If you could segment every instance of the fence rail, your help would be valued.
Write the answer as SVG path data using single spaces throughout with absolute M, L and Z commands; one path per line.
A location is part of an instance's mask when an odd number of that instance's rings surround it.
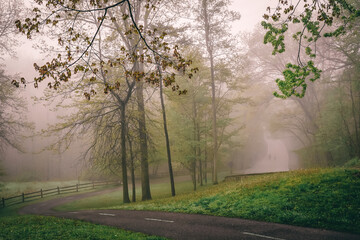
M 108 185 L 119 184 L 119 182 L 117 181 L 100 181 L 96 182 L 93 182 L 78 184 L 70 186 L 58 187 L 50 189 L 41 189 L 38 191 L 33 192 L 29 193 L 23 193 L 20 195 L 10 197 L 6 198 L 1 198 L 1 204 L 2 208 L 3 208 L 17 204 L 23 203 L 26 201 L 30 201 L 36 199 L 43 198 L 50 195 L 59 195 L 63 193 L 79 192 L 80 190 L 87 189 L 93 189 L 96 187 Z
M 236 181 L 241 180 L 246 177 L 252 176 L 263 175 L 279 173 L 284 173 L 289 171 L 280 171 L 278 172 L 272 172 L 256 173 L 241 174 L 226 176 L 224 180 L 225 181 Z

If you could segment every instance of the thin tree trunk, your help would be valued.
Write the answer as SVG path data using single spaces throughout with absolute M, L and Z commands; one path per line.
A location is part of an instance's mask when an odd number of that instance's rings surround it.
M 191 173 L 193 184 L 193 189 L 195 192 L 197 188 L 196 175 L 196 160 L 193 160 L 192 164 L 191 162 L 192 175 Z M 196 149 L 195 147 L 194 149 Z
M 121 162 L 122 170 L 123 190 L 123 203 L 128 203 L 130 202 L 128 190 L 127 172 L 126 153 L 126 125 L 125 112 L 125 107 L 123 104 L 120 109 L 121 113 L 121 117 L 120 115 L 121 121 Z
M 204 176 L 205 184 L 207 184 L 207 174 L 208 170 L 207 161 L 208 160 L 207 157 L 207 121 L 206 123 L 207 119 L 206 115 L 205 114 L 205 128 L 204 126 L 205 130 L 204 139 L 205 139 L 204 148 Z
M 217 184 L 218 183 L 217 172 L 217 146 L 218 148 L 217 139 L 217 132 L 216 121 L 217 123 L 216 110 L 215 88 L 214 73 L 214 68 L 212 59 L 212 55 L 211 57 L 211 69 L 212 89 L 212 108 L 213 120 L 212 124 L 213 130 L 213 166 L 213 184 Z
M 204 155 L 204 176 L 205 184 L 207 184 L 207 170 L 208 172 L 207 163 L 207 148 L 206 144 L 207 144 L 205 140 Z
M 132 189 L 132 202 L 136 202 L 136 193 L 135 178 L 135 174 L 134 159 L 132 146 L 132 142 L 129 135 L 128 134 L 128 139 L 130 155 L 130 163 L 131 173 Z
M 198 142 L 197 149 L 197 156 L 199 163 L 199 176 L 200 186 L 203 186 L 203 172 L 202 168 L 201 153 L 200 137 L 200 129 L 199 122 L 198 118 L 196 118 L 196 122 L 197 138 L 197 144 Z M 197 112 L 197 109 L 196 110 Z
M 197 173 L 196 169 L 198 157 L 198 144 L 199 144 L 197 140 L 198 140 L 197 135 L 197 108 L 195 99 L 195 95 L 194 94 L 192 98 L 193 104 L 193 140 L 194 142 L 193 151 L 194 158 L 192 163 L 193 175 L 194 186 L 194 190 L 196 190 L 196 183 L 197 185 L 196 178 Z
M 213 139 L 213 185 L 218 184 L 217 171 L 217 152 L 218 148 L 217 137 L 217 130 L 216 123 L 217 119 L 216 112 L 216 100 L 215 85 L 214 66 L 213 47 L 210 38 L 210 23 L 208 15 L 207 2 L 207 0 L 203 0 L 202 2 L 203 12 L 204 10 L 205 39 L 206 43 L 207 51 L 209 55 L 210 64 L 211 78 L 212 102 L 212 117 Z
M 173 172 L 172 166 L 171 155 L 169 137 L 167 127 L 166 113 L 165 108 L 163 94 L 163 88 L 162 75 L 161 70 L 159 65 L 157 65 L 158 70 L 160 78 L 160 96 L 162 111 L 163 118 L 163 122 L 165 137 L 167 152 L 168 162 L 169 174 L 170 178 L 171 192 L 172 196 L 175 196 L 175 188 Z

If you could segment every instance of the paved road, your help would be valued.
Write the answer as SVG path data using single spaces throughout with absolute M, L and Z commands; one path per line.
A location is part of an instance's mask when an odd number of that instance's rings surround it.
M 79 199 L 114 191 L 114 188 L 102 191 L 82 194 L 55 199 L 30 205 L 20 209 L 19 213 L 52 216 L 84 220 L 90 222 L 111 226 L 152 235 L 162 236 L 173 239 L 185 240 L 206 240 L 229 239 L 264 240 L 268 239 L 279 240 L 360 240 L 360 235 L 355 235 L 330 231 L 271 223 L 230 218 L 201 215 L 146 211 L 108 210 L 91 210 L 72 212 L 57 212 L 51 209 L 56 206 Z

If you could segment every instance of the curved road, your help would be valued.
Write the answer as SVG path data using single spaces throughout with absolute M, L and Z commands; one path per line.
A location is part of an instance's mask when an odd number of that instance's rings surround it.
M 231 218 L 202 215 L 160 212 L 152 211 L 105 210 L 89 210 L 73 212 L 57 212 L 51 209 L 57 206 L 79 199 L 114 191 L 114 188 L 102 191 L 87 193 L 50 200 L 26 206 L 18 211 L 21 214 L 31 214 L 60 217 L 83 220 L 94 223 L 112 226 L 131 231 L 166 237 L 172 239 L 177 239 L 181 240 L 185 239 L 204 240 L 230 239 L 263 240 L 346 240 L 360 240 L 360 235 L 356 235 L 317 229 L 298 227 L 281 224 L 263 222 Z

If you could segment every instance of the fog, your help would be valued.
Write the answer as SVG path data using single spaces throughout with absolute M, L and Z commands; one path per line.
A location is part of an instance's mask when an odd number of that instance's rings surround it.
M 252 163 L 250 168 L 245 169 L 244 173 L 252 173 L 273 172 L 286 171 L 290 170 L 291 161 L 295 161 L 289 157 L 288 150 L 284 144 L 284 140 L 280 139 L 276 139 L 272 138 L 268 132 L 264 132 L 264 136 L 265 154 L 261 154 L 255 161 L 251 161 Z
M 92 75 L 86 72 L 81 76 L 72 76 L 55 90 L 47 87 L 55 83 L 49 78 L 39 83 L 39 88 L 34 88 L 32 79 L 39 76 L 33 64 L 41 66 L 58 54 L 65 54 L 63 47 L 57 45 L 57 37 L 62 34 L 66 37 L 65 25 L 58 25 L 59 29 L 43 27 L 31 40 L 13 31 L 10 35 L 1 36 L 5 41 L 18 40 L 18 45 L 8 45 L 14 51 L 11 55 L 2 49 L 1 67 L 9 79 L 25 78 L 29 83 L 13 90 L 13 94 L 22 98 L 26 110 L 12 115 L 15 120 L 23 116 L 30 127 L 14 127 L 17 131 L 16 144 L 4 144 L 1 162 L 4 174 L 0 179 L 6 181 L 38 181 L 111 178 L 121 178 L 123 168 L 127 167 L 127 175 L 134 173 L 138 180 L 141 174 L 142 140 L 146 140 L 150 177 L 168 176 L 168 154 L 171 153 L 175 175 L 190 175 L 196 186 L 196 180 L 211 179 L 216 158 L 215 170 L 226 175 L 285 171 L 309 167 L 340 165 L 356 155 L 340 137 L 336 142 L 333 137 L 342 135 L 349 139 L 354 138 L 353 133 L 334 130 L 333 126 L 339 124 L 339 118 L 350 125 L 354 118 L 348 110 L 337 118 L 331 114 L 339 109 L 349 109 L 350 99 L 342 99 L 341 105 L 332 105 L 347 87 L 337 86 L 331 79 L 343 79 L 345 70 L 340 67 L 334 71 L 326 67 L 333 63 L 329 55 L 338 55 L 337 61 L 346 61 L 346 56 L 338 53 L 331 43 L 325 40 L 319 43 L 318 50 L 324 54 L 319 57 L 320 65 L 324 67 L 322 78 L 310 85 L 304 98 L 281 99 L 274 97 L 273 92 L 279 90 L 274 80 L 283 74 L 284 64 L 296 58 L 299 43 L 291 41 L 291 33 L 287 39 L 287 48 L 284 54 L 273 56 L 271 46 L 263 44 L 264 30 L 259 25 L 269 1 L 264 0 L 251 3 L 237 0 L 225 8 L 235 11 L 241 15 L 240 19 L 227 17 L 230 27 L 222 30 L 227 34 L 214 36 L 213 53 L 209 54 L 205 39 L 201 11 L 189 3 L 194 8 L 189 8 L 189 18 L 174 10 L 174 6 L 163 4 L 163 19 L 154 17 L 161 28 L 170 32 L 168 39 L 169 46 L 179 45 L 179 52 L 197 68 L 188 79 L 186 74 L 173 69 L 151 75 L 160 64 L 143 64 L 143 72 L 148 71 L 143 77 L 142 96 L 144 100 L 144 118 L 146 122 L 146 137 L 140 140 L 137 132 L 142 127 L 137 124 L 142 115 L 137 108 L 140 94 L 134 90 L 140 88 L 137 81 L 130 85 L 128 79 L 137 76 L 127 74 L 136 68 L 127 62 L 120 67 L 103 67 L 103 58 L 110 62 L 120 54 L 127 40 L 107 24 L 96 38 L 86 61 L 81 57 L 79 62 L 85 67 L 92 64 L 107 74 L 96 75 L 97 81 L 90 80 Z M 176 72 L 172 87 L 164 80 L 164 94 L 158 80 L 146 80 L 146 76 L 170 76 Z M 91 19 L 74 28 L 83 36 L 91 35 L 94 30 Z M 166 145 L 160 96 L 164 95 L 167 119 L 169 150 Z M 123 133 L 122 124 L 126 124 L 126 143 L 121 146 Z M 73 53 L 75 59 L 86 46 L 79 44 L 79 49 Z M 209 56 L 214 53 L 214 69 L 210 70 Z M 22 12 L 18 17 L 22 17 L 30 10 L 18 5 Z M 171 13 L 182 19 L 177 23 L 170 18 Z M 175 84 L 188 93 L 179 95 Z M 212 96 L 211 81 L 213 74 L 215 88 Z M 210 112 L 216 108 L 216 118 Z M 216 119 L 216 131 L 211 127 Z M 126 111 L 126 118 L 123 122 L 121 117 Z M 126 163 L 122 162 L 124 153 L 127 158 Z

